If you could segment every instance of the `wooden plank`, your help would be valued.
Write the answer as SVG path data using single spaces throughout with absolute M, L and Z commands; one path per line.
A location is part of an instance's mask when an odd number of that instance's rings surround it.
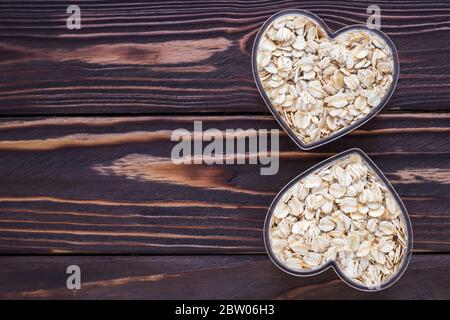
M 414 254 L 407 270 L 401 279 L 389 288 L 383 291 L 370 293 L 357 291 L 342 282 L 332 269 L 316 276 L 301 278 L 289 275 L 276 268 L 266 256 L 149 256 L 143 257 L 123 256 L 31 257 L 0 257 L 0 299 L 368 299 L 450 299 L 450 255 Z M 66 268 L 74 263 L 81 268 L 82 286 L 80 290 L 67 290 L 66 285 Z
M 82 13 L 82 30 L 70 30 L 66 29 L 67 3 L 63 1 L 28 1 L 24 2 L 4 1 L 0 4 L 0 115 L 23 114 L 161 113 L 193 112 L 244 113 L 268 113 L 259 96 L 251 76 L 250 53 L 256 31 L 269 16 L 278 11 L 294 7 L 309 10 L 319 15 L 335 30 L 347 25 L 365 23 L 368 17 L 366 10 L 372 1 L 313 1 L 285 1 L 281 2 L 263 1 L 215 1 L 192 4 L 186 1 L 109 3 L 85 0 L 80 4 Z M 450 2 L 378 1 L 382 17 L 382 29 L 390 35 L 398 48 L 401 64 L 400 80 L 395 94 L 385 110 L 423 111 L 450 110 L 450 66 L 448 62 L 450 35 L 446 30 L 450 27 Z
M 230 128 L 278 128 L 272 117 L 256 116 L 212 117 L 138 117 L 14 119 L 0 122 L 0 253 L 152 253 L 156 254 L 219 253 L 263 253 L 262 228 L 267 209 L 274 196 L 287 182 L 306 169 L 333 154 L 356 146 L 368 153 L 387 175 L 409 209 L 415 233 L 415 250 L 449 252 L 450 246 L 450 187 L 450 130 L 448 126 L 450 114 L 398 114 L 379 116 L 359 130 L 314 152 L 301 152 L 285 134 L 280 135 L 280 170 L 276 176 L 260 176 L 260 165 L 174 165 L 170 159 L 171 150 L 175 143 L 170 141 L 170 131 L 179 128 L 193 129 L 193 120 L 203 120 L 203 129 L 216 128 L 223 130 Z

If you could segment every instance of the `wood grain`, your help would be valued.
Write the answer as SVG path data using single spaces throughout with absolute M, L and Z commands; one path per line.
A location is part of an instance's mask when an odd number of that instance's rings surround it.
M 115 3 L 111 2 L 85 1 L 81 3 L 82 29 L 70 31 L 66 29 L 67 3 L 63 1 L 28 1 L 24 2 L 2 1 L 0 5 L 0 115 L 23 114 L 29 115 L 72 114 L 178 113 L 205 112 L 245 114 L 268 112 L 260 98 L 251 76 L 250 53 L 256 31 L 269 16 L 278 11 L 289 8 L 300 8 L 312 11 L 325 20 L 333 30 L 352 24 L 365 23 L 368 17 L 366 10 L 371 1 L 277 1 L 206 1 L 193 5 L 185 1 Z M 450 2 L 378 1 L 382 16 L 382 30 L 391 36 L 398 48 L 401 65 L 401 73 L 397 90 L 384 111 L 448 111 L 450 104 L 450 67 L 447 54 L 450 41 Z
M 98 257 L 3 257 L 0 266 L 0 299 L 187 299 L 264 299 L 450 299 L 450 255 L 432 255 L 414 254 L 406 273 L 395 285 L 381 292 L 367 293 L 358 291 L 343 283 L 331 269 L 319 275 L 301 278 L 291 276 L 279 270 L 264 256 L 202 256 Z M 81 267 L 82 290 L 67 290 L 66 285 L 66 268 L 73 263 Z
M 450 3 L 445 1 L 380 1 L 383 29 L 393 40 L 399 51 L 401 73 L 396 92 L 381 115 L 348 136 L 311 152 L 301 152 L 284 133 L 280 134 L 280 172 L 275 176 L 260 176 L 260 165 L 174 165 L 170 160 L 170 153 L 175 143 L 170 141 L 171 132 L 178 128 L 193 129 L 193 120 L 202 120 L 205 128 L 279 129 L 260 98 L 251 75 L 250 55 L 256 31 L 270 15 L 283 9 L 300 8 L 317 13 L 334 30 L 351 24 L 366 23 L 368 1 L 196 1 L 134 1 L 120 2 L 85 0 L 79 2 L 82 13 L 82 30 L 69 31 L 66 27 L 67 1 L 0 1 L 0 299 L 313 299 L 450 299 L 450 94 L 450 67 L 448 60 L 450 37 Z M 327 157 L 353 147 L 361 148 L 380 166 L 399 193 L 409 211 L 414 230 L 414 252 L 408 272 L 392 287 L 382 292 L 368 294 L 351 289 L 330 270 L 311 278 L 295 278 L 280 271 L 268 260 L 263 246 L 262 228 L 267 209 L 276 193 L 296 175 Z M 66 290 L 66 267 L 75 263 L 82 268 L 82 291 Z
M 450 252 L 450 171 L 450 130 L 448 126 L 450 114 L 408 113 L 402 114 L 381 115 L 351 134 L 314 152 L 301 152 L 285 134 L 280 135 L 280 170 L 276 176 L 260 176 L 260 165 L 174 165 L 170 160 L 171 149 L 176 143 L 170 141 L 170 132 L 177 128 L 193 129 L 193 120 L 203 120 L 203 129 L 216 128 L 223 130 L 230 128 L 279 128 L 271 116 L 146 117 L 52 118 L 9 119 L 0 122 L 0 250 L 3 254 L 66 253 L 89 254 L 122 253 L 182 254 L 263 253 L 262 228 L 267 209 L 276 193 L 289 181 L 303 171 L 329 156 L 352 147 L 360 147 L 377 163 L 391 181 L 405 203 L 413 222 L 415 251 Z

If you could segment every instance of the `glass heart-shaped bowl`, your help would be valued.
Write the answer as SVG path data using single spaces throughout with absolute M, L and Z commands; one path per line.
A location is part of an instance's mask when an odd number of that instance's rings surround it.
M 376 29 L 371 29 L 364 25 L 353 25 L 342 28 L 335 32 L 331 31 L 323 20 L 313 13 L 304 10 L 296 9 L 290 9 L 276 13 L 266 20 L 258 32 L 255 39 L 252 52 L 252 68 L 253 76 L 259 92 L 268 108 L 280 125 L 287 133 L 294 142 L 303 150 L 309 150 L 321 146 L 341 137 L 364 124 L 377 115 L 390 99 L 396 87 L 399 75 L 399 63 L 397 50 L 391 39 L 384 33 Z M 318 140 L 307 142 L 303 141 L 293 130 L 288 124 L 283 116 L 277 111 L 268 95 L 264 89 L 258 72 L 257 59 L 258 52 L 262 37 L 274 21 L 285 16 L 290 16 L 305 17 L 313 22 L 325 32 L 327 39 L 334 40 L 347 32 L 360 31 L 371 34 L 380 38 L 387 46 L 392 56 L 392 61 L 393 65 L 392 72 L 392 82 L 379 103 L 375 106 L 371 108 L 370 112 L 350 124 L 345 126 Z
M 265 220 L 264 231 L 264 239 L 265 247 L 270 259 L 277 267 L 285 272 L 295 276 L 312 276 L 320 273 L 332 267 L 340 278 L 346 283 L 354 288 L 364 291 L 376 291 L 385 289 L 394 284 L 400 278 L 407 268 L 412 253 L 413 239 L 412 226 L 406 209 L 400 198 L 390 183 L 381 171 L 363 151 L 356 149 L 350 149 L 325 160 L 305 171 L 288 183 L 276 196 L 269 209 Z M 305 178 L 335 164 L 352 156 L 360 157 L 362 162 L 374 176 L 380 184 L 384 186 L 389 195 L 395 200 L 396 207 L 399 212 L 398 218 L 403 225 L 405 234 L 405 246 L 401 260 L 398 264 L 396 270 L 389 279 L 375 285 L 366 285 L 347 276 L 336 261 L 336 259 L 325 261 L 325 259 L 316 267 L 299 269 L 290 267 L 286 262 L 279 258 L 274 250 L 271 235 L 274 216 L 274 212 L 280 202 L 287 193 L 300 182 L 304 182 Z M 303 254 L 305 257 L 308 253 Z M 331 212 L 330 216 L 335 212 Z

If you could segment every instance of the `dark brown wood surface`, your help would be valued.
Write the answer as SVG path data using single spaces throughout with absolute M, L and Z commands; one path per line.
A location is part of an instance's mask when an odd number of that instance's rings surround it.
M 319 15 L 334 31 L 347 25 L 365 23 L 368 17 L 366 9 L 373 2 L 359 1 L 226 1 L 204 1 L 193 4 L 188 1 L 154 2 L 137 1 L 113 3 L 93 1 L 83 1 L 79 4 L 82 11 L 82 29 L 77 31 L 68 31 L 65 26 L 67 2 L 61 1 L 30 1 L 20 4 L 15 1 L 2 1 L 0 7 L 0 114 L 69 114 L 213 112 L 258 113 L 266 112 L 251 76 L 250 54 L 255 34 L 263 22 L 272 14 L 283 9 L 298 8 L 309 10 Z M 400 81 L 386 111 L 411 110 L 430 111 L 450 109 L 450 66 L 448 62 L 450 15 L 450 3 L 446 1 L 399 1 L 376 1 L 381 8 L 382 28 L 394 41 L 398 49 L 401 66 Z
M 0 203 L 2 207 L 0 252 L 29 254 L 58 252 L 77 253 L 232 253 L 263 253 L 262 228 L 267 209 L 276 193 L 290 180 L 308 168 L 335 153 L 353 147 L 361 148 L 380 166 L 401 196 L 410 212 L 414 227 L 416 251 L 450 252 L 450 213 L 449 182 L 450 154 L 441 147 L 450 145 L 450 114 L 413 113 L 415 114 L 380 115 L 368 124 L 338 142 L 311 152 L 300 152 L 286 134 L 280 136 L 280 169 L 276 176 L 260 176 L 260 165 L 176 165 L 171 162 L 170 153 L 176 142 L 170 142 L 170 132 L 178 127 L 192 130 L 194 120 L 202 120 L 204 129 L 213 128 L 278 128 L 275 120 L 270 116 L 199 117 L 149 117 L 12 119 L 0 122 L 0 162 L 2 183 L 0 187 Z
M 279 129 L 259 96 L 251 76 L 250 53 L 256 31 L 265 19 L 279 10 L 295 7 L 310 10 L 325 20 L 332 29 L 367 21 L 366 7 L 373 2 L 357 1 L 287 1 L 117 2 L 81 1 L 82 30 L 70 31 L 65 28 L 67 2 L 61 1 L 1 1 L 0 6 L 0 298 L 62 298 L 66 299 L 127 298 L 240 298 L 301 299 L 305 298 L 410 299 L 450 298 L 450 54 L 450 2 L 381 1 L 382 29 L 391 36 L 398 49 L 401 65 L 400 79 L 394 95 L 382 113 L 356 131 L 328 145 L 309 152 L 303 152 L 282 132 L 280 136 L 280 170 L 276 176 L 260 176 L 260 165 L 174 165 L 170 160 L 172 131 L 178 128 L 192 130 L 194 120 L 202 120 L 204 129 Z M 411 264 L 405 276 L 390 289 L 376 293 L 362 293 L 347 286 L 330 270 L 311 278 L 295 278 L 276 269 L 266 257 L 262 237 L 262 228 L 267 209 L 276 193 L 296 175 L 329 156 L 353 147 L 363 149 L 386 174 L 403 200 L 410 214 L 414 231 L 414 252 Z M 77 263 L 83 270 L 83 289 L 77 292 L 66 289 L 66 266 Z

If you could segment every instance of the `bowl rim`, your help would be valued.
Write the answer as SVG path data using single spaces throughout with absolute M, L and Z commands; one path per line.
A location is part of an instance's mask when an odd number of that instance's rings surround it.
M 287 9 L 278 12 L 269 17 L 263 24 L 258 31 L 253 44 L 251 61 L 252 67 L 252 74 L 258 90 L 266 105 L 279 124 L 294 142 L 303 150 L 310 150 L 322 146 L 335 140 L 347 134 L 363 125 L 376 116 L 384 107 L 393 95 L 397 85 L 400 72 L 400 67 L 399 63 L 398 52 L 392 40 L 383 32 L 378 29 L 372 29 L 362 24 L 358 24 L 346 26 L 335 31 L 331 31 L 326 23 L 319 17 L 313 13 L 306 10 L 298 9 Z M 271 102 L 263 88 L 261 81 L 258 74 L 257 65 L 256 61 L 258 48 L 261 38 L 272 22 L 280 17 L 287 15 L 305 16 L 309 18 L 324 29 L 328 38 L 333 39 L 348 31 L 361 30 L 375 34 L 383 39 L 392 53 L 394 69 L 392 75 L 393 80 L 387 93 L 377 107 L 373 108 L 369 114 L 359 119 L 353 123 L 345 127 L 326 137 L 311 143 L 305 144 L 293 131 L 273 106 Z
M 334 269 L 335 273 L 346 283 L 350 286 L 361 291 L 371 292 L 383 290 L 389 287 L 399 280 L 409 265 L 413 248 L 413 230 L 409 215 L 405 206 L 398 194 L 383 173 L 373 161 L 360 149 L 356 148 L 352 148 L 328 158 L 311 167 L 294 178 L 289 182 L 277 193 L 268 210 L 264 224 L 263 234 L 265 248 L 271 261 L 281 270 L 289 274 L 302 277 L 316 275 L 330 268 Z M 406 225 L 407 238 L 407 246 L 404 258 L 402 264 L 395 275 L 387 281 L 375 287 L 367 287 L 349 279 L 343 272 L 337 264 L 335 260 L 331 260 L 315 269 L 309 269 L 305 271 L 300 271 L 292 269 L 278 260 L 275 255 L 270 244 L 270 225 L 273 212 L 278 202 L 285 192 L 295 184 L 310 174 L 336 161 L 344 158 L 353 154 L 359 155 L 372 171 L 380 178 L 391 193 L 399 205 Z

